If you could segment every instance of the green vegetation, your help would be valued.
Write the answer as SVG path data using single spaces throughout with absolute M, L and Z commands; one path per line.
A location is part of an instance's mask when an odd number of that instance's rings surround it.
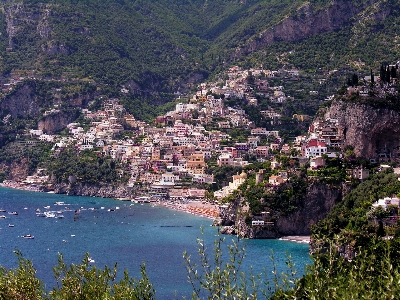
M 308 267 L 303 278 L 298 278 L 296 269 L 289 255 L 285 261 L 287 268 L 283 273 L 278 274 L 273 253 L 271 255 L 272 267 L 261 274 L 245 273 L 241 268 L 245 255 L 245 250 L 240 244 L 240 239 L 227 245 L 222 237 L 218 236 L 213 247 L 208 248 L 202 238 L 197 239 L 198 249 L 198 257 L 193 257 L 185 252 L 184 257 L 189 282 L 192 286 L 192 299 L 354 299 L 395 299 L 400 291 L 400 278 L 398 252 L 400 245 L 399 235 L 396 235 L 391 241 L 375 237 L 369 249 L 359 248 L 356 257 L 350 261 L 340 256 L 336 244 L 330 244 L 326 252 L 315 254 L 313 264 Z M 17 252 L 19 263 L 17 268 L 8 270 L 0 267 L 0 298 L 5 299 L 28 299 L 32 300 L 47 299 L 156 299 L 156 290 L 147 276 L 145 266 L 141 266 L 141 275 L 139 279 L 130 278 L 126 270 L 122 280 L 116 281 L 117 265 L 111 269 L 107 267 L 102 270 L 90 264 L 87 253 L 81 264 L 66 266 L 60 254 L 58 265 L 52 269 L 58 284 L 50 291 L 45 291 L 43 282 L 37 278 L 32 263 Z
M 361 56 L 367 70 L 386 60 L 394 60 L 399 56 L 398 47 L 390 46 L 398 30 L 399 7 L 395 0 L 387 1 L 378 9 L 390 12 L 383 20 L 371 18 L 355 23 L 349 22 L 333 31 L 311 36 L 294 43 L 276 40 L 259 48 L 248 56 L 239 56 L 235 62 L 232 54 L 240 47 L 254 41 L 260 42 L 260 34 L 288 17 L 303 18 L 301 7 L 307 2 L 311 4 L 311 10 L 317 12 L 329 6 L 331 1 L 259 1 L 255 0 L 241 1 L 234 0 L 226 1 L 134 1 L 130 0 L 116 1 L 69 1 L 65 0 L 39 1 L 47 6 L 39 6 L 37 0 L 25 0 L 22 7 L 18 10 L 14 1 L 8 1 L 2 4 L 4 9 L 0 15 L 0 46 L 2 53 L 0 64 L 2 74 L 12 73 L 21 75 L 72 80 L 84 80 L 112 86 L 124 85 L 136 93 L 144 95 L 162 91 L 173 92 L 187 84 L 195 82 L 217 73 L 232 62 L 248 66 L 264 65 L 268 68 L 293 67 L 311 71 L 340 69 L 348 64 L 357 69 L 361 64 L 356 64 Z M 13 20 L 18 27 L 10 38 L 6 31 L 6 20 Z M 371 5 L 366 11 L 369 15 L 376 13 Z M 385 51 L 378 51 L 382 46 L 382 41 L 386 41 Z M 353 1 L 357 7 L 366 1 Z M 51 11 L 47 15 L 43 7 Z
M 58 265 L 53 270 L 55 279 L 57 280 L 58 285 L 49 292 L 45 291 L 43 282 L 35 276 L 36 271 L 33 267 L 32 262 L 22 257 L 21 253 L 17 252 L 19 263 L 17 268 L 8 270 L 3 267 L 0 268 L 0 299 L 20 300 L 24 299 L 35 300 L 49 299 L 53 300 L 60 299 L 135 299 L 154 299 L 155 295 L 155 291 L 146 274 L 145 265 L 141 266 L 141 279 L 130 278 L 127 271 L 124 272 L 124 276 L 122 280 L 116 282 L 117 265 L 112 269 L 106 267 L 102 270 L 90 265 L 88 253 L 84 258 L 81 264 L 67 266 L 64 262 L 62 255 L 59 255 Z
M 60 183 L 71 183 L 110 184 L 116 185 L 127 182 L 128 176 L 126 172 L 124 172 L 126 166 L 117 160 L 114 160 L 110 157 L 104 157 L 92 150 L 87 150 L 81 151 L 78 156 L 74 147 L 69 147 L 64 149 L 60 149 L 58 156 L 54 157 L 46 164 L 48 171 L 53 177 L 55 182 Z
M 372 209 L 372 204 L 379 199 L 400 194 L 400 184 L 398 176 L 389 171 L 375 174 L 348 194 L 343 201 L 336 205 L 327 218 L 312 227 L 313 238 L 312 249 L 314 253 L 314 263 L 309 269 L 304 277 L 297 282 L 294 288 L 280 291 L 274 295 L 276 299 L 306 298 L 311 299 L 350 299 L 354 298 L 373 299 L 392 299 L 397 297 L 400 289 L 400 262 L 398 258 L 400 239 L 399 223 L 397 221 L 398 208 L 390 205 L 386 210 L 382 208 Z

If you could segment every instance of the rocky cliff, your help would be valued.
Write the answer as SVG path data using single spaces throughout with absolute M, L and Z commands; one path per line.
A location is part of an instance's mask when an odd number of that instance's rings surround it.
M 398 150 L 400 146 L 400 114 L 395 111 L 387 109 L 375 108 L 368 105 L 340 101 L 336 101 L 326 110 L 324 118 L 338 119 L 339 137 L 343 139 L 345 145 L 350 145 L 354 147 L 354 151 L 357 156 L 368 158 L 374 158 L 384 153 L 390 156 L 398 156 Z
M 24 180 L 29 175 L 29 159 L 24 157 L 17 160 L 14 160 L 10 162 L 4 161 L 3 160 L 0 164 L 0 173 L 6 174 L 6 175 L 5 179 L 18 182 Z
M 42 118 L 38 123 L 38 129 L 43 131 L 45 133 L 49 134 L 53 134 L 60 131 L 65 128 L 68 124 L 75 120 L 77 116 L 77 112 L 75 111 L 68 112 L 64 112 L 58 111 L 60 112 L 53 113 Z
M 221 232 L 227 234 L 237 234 L 240 236 L 248 238 L 278 238 L 282 236 L 293 235 L 310 235 L 310 226 L 325 218 L 335 204 L 341 201 L 345 187 L 338 187 L 314 182 L 309 186 L 304 204 L 301 208 L 286 216 L 280 216 L 278 212 L 274 225 L 258 226 L 250 226 L 246 224 L 244 217 L 246 210 L 245 199 L 239 198 L 227 207 L 221 209 L 221 220 L 220 225 L 223 227 Z
M 20 116 L 35 115 L 39 113 L 42 106 L 41 100 L 36 96 L 35 91 L 35 82 L 30 82 L 21 85 L 12 93 L 5 98 L 1 99 L 0 106 L 0 111 L 1 113 L 5 112 L 9 113 L 13 117 Z
M 231 58 L 237 58 L 257 51 L 277 41 L 284 41 L 293 42 L 301 40 L 311 36 L 328 32 L 332 32 L 348 25 L 357 24 L 367 16 L 371 19 L 378 21 L 383 20 L 391 11 L 391 7 L 383 1 L 369 0 L 362 3 L 356 3 L 353 1 L 340 1 L 331 1 L 330 5 L 324 9 L 316 9 L 314 5 L 307 1 L 297 9 L 295 13 L 289 15 L 279 23 L 263 31 L 259 36 L 248 41 L 244 46 L 239 48 L 233 53 Z M 364 14 L 365 10 L 369 12 Z
M 107 198 L 128 198 L 134 195 L 134 191 L 125 186 L 99 185 L 101 184 L 54 184 L 54 192 L 58 194 L 64 194 L 78 196 L 91 196 Z

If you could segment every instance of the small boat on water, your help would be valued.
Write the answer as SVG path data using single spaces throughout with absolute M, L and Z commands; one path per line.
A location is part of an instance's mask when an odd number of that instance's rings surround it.
M 18 212 L 14 211 L 10 212 L 8 212 L 8 214 L 13 215 L 18 215 Z
M 88 262 L 93 263 L 95 263 L 95 260 L 90 257 L 88 258 Z
M 13 224 L 9 224 L 8 227 L 14 227 L 14 225 Z
M 6 210 L 4 209 L 0 209 L 0 212 L 6 212 Z
M 0 215 L 0 219 L 5 219 L 7 217 L 4 215 Z
M 45 213 L 39 212 L 37 212 L 36 215 L 38 217 L 46 217 Z
M 29 234 L 22 236 L 23 238 L 28 239 L 34 239 L 34 236 L 30 235 L 32 234 Z
M 48 218 L 55 218 L 56 216 L 57 215 L 53 212 L 49 211 L 50 212 L 44 212 L 45 217 Z

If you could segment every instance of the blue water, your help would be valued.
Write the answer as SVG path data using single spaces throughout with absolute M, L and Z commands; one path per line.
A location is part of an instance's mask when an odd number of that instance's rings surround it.
M 185 249 L 195 258 L 197 254 L 196 237 L 204 238 L 210 249 L 217 236 L 217 229 L 211 226 L 211 220 L 157 206 L 134 204 L 108 199 L 89 197 L 77 197 L 24 191 L 4 188 L 0 188 L 0 207 L 8 212 L 0 212 L 7 219 L 0 219 L 0 265 L 10 268 L 17 266 L 17 259 L 13 252 L 16 248 L 21 251 L 24 257 L 32 260 L 38 277 L 44 281 L 49 291 L 55 284 L 52 269 L 57 263 L 58 253 L 62 253 L 67 264 L 81 262 L 86 252 L 95 260 L 94 265 L 100 268 L 118 263 L 118 273 L 121 277 L 126 268 L 131 277 L 138 277 L 140 273 L 140 265 L 145 261 L 147 273 L 156 290 L 156 299 L 180 299 L 191 294 L 191 287 L 187 280 L 183 255 Z M 276 240 L 241 240 L 240 245 L 245 247 L 246 255 L 242 270 L 249 274 L 251 266 L 256 274 L 264 271 L 270 275 L 272 270 L 271 251 L 274 253 L 275 261 L 278 265 L 278 273 L 285 271 L 285 262 L 289 252 L 300 277 L 306 264 L 310 263 L 308 252 L 308 245 Z M 49 204 L 51 211 L 63 211 L 64 218 L 60 219 L 37 217 L 35 211 L 38 207 L 43 212 Z M 25 239 L 21 237 L 27 234 L 33 235 L 35 239 Z M 53 203 L 61 201 L 69 205 L 57 206 Z M 80 209 L 79 217 L 74 219 L 76 209 Z M 17 211 L 19 215 L 8 215 L 9 211 Z M 225 241 L 232 241 L 232 236 L 225 236 Z M 204 227 L 204 235 L 201 235 L 200 227 Z M 9 227 L 10 223 L 15 227 Z

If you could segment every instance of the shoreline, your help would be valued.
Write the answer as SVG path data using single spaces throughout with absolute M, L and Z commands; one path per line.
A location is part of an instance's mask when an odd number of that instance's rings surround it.
M 179 211 L 194 215 L 198 217 L 206 218 L 215 221 L 219 216 L 220 210 L 218 205 L 203 201 L 199 200 L 184 201 L 174 200 L 166 200 L 149 203 L 154 206 L 158 206 L 167 208 L 171 210 Z M 0 187 L 20 190 L 33 192 L 48 193 L 55 193 L 51 191 L 47 192 L 42 190 L 38 187 L 35 187 L 23 185 L 17 182 L 12 182 L 4 184 L 0 182 Z M 310 236 L 301 236 L 295 235 L 293 236 L 284 236 L 277 239 L 278 240 L 298 243 L 303 244 L 310 244 Z M 117 198 L 107 198 L 114 201 L 127 202 L 134 202 L 134 199 L 129 199 L 125 198 L 121 199 Z
M 197 200 L 189 201 L 184 203 L 182 202 L 177 203 L 166 200 L 164 201 L 156 202 L 155 205 L 158 206 L 162 206 L 176 211 L 180 211 L 201 217 L 210 219 L 215 220 L 219 215 L 219 206 L 214 204 L 208 203 L 204 203 L 203 201 Z
M 186 202 L 174 200 L 175 201 L 165 200 L 162 201 L 152 202 L 153 205 L 158 206 L 162 206 L 168 208 L 172 210 L 180 211 L 201 217 L 210 219 L 215 220 L 219 215 L 219 205 L 213 204 L 199 200 L 186 201 Z M 47 192 L 42 190 L 39 186 L 24 185 L 18 182 L 10 182 L 6 183 L 0 183 L 0 187 L 15 189 L 20 190 L 33 192 L 50 193 L 54 193 L 54 191 Z M 117 198 L 111 197 L 107 199 L 114 200 L 124 202 L 134 202 L 134 199 L 122 198 Z

